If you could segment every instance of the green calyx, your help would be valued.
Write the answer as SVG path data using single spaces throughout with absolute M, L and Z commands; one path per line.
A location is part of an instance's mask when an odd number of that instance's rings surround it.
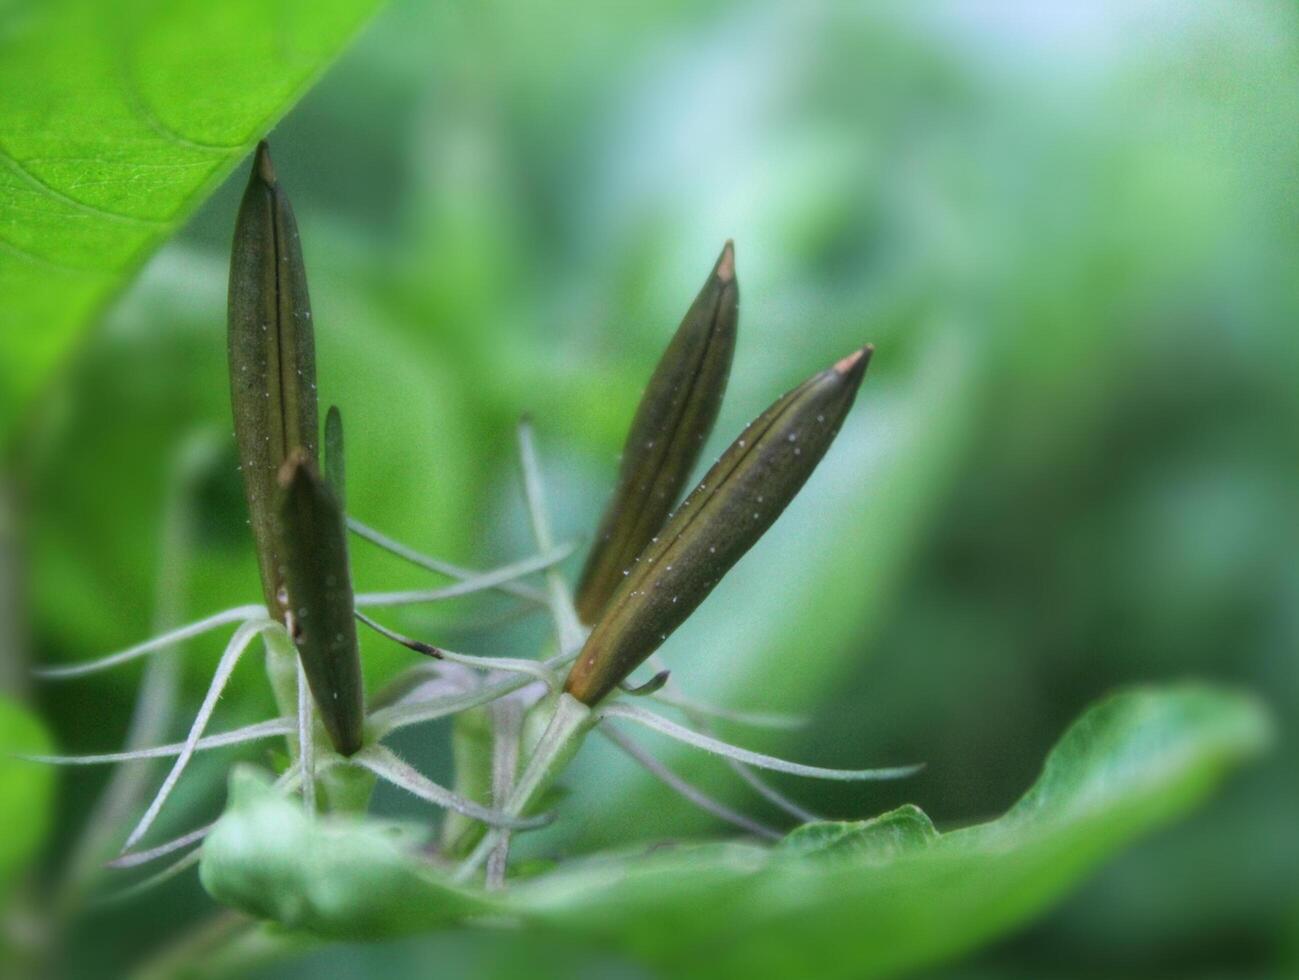
M 624 578 L 623 573 L 657 533 L 680 496 L 715 423 L 725 391 L 736 342 L 738 302 L 733 246 L 729 240 L 658 364 L 641 399 L 624 448 L 618 484 L 606 510 L 580 580 L 575 601 L 579 616 L 587 623 L 595 622 Z
M 273 619 L 283 622 L 286 598 L 273 526 L 277 473 L 293 451 L 299 450 L 312 460 L 316 457 L 318 428 L 314 336 L 307 285 L 297 226 L 290 203 L 277 181 L 266 142 L 259 144 L 249 182 L 238 213 L 232 250 L 228 298 L 228 351 L 235 433 L 267 610 Z
M 565 691 L 591 706 L 603 699 L 665 640 L 703 601 L 720 580 L 773 523 L 803 485 L 833 441 L 854 400 L 873 350 L 868 346 L 849 355 L 784 396 L 750 424 L 711 469 L 628 570 L 582 650 L 566 681 Z

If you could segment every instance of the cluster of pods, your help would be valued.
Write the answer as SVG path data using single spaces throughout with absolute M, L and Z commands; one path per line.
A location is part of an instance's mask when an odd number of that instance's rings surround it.
M 45 677 L 75 677 L 155 652 L 222 625 L 239 623 L 183 743 L 95 756 L 43 758 L 54 763 L 98 763 L 174 757 L 170 773 L 127 839 L 117 864 L 128 867 L 191 848 L 162 874 L 169 876 L 199 860 L 205 828 L 146 850 L 137 849 L 195 752 L 277 736 L 288 738 L 291 762 L 278 780 L 285 791 L 300 793 L 310 811 L 364 810 L 375 778 L 385 779 L 448 810 L 441 861 L 456 861 L 455 876 L 466 881 L 485 866 L 489 886 L 505 881 L 512 833 L 545 823 L 537 804 L 591 731 L 609 718 L 630 721 L 723 757 L 759 792 L 801 820 L 812 816 L 760 779 L 753 767 L 821 778 L 878 779 L 906 775 L 913 767 L 841 771 L 801 765 L 728 745 L 709 733 L 710 709 L 673 693 L 666 669 L 635 689 L 627 679 L 658 650 L 781 514 L 825 455 L 852 405 L 873 351 L 866 345 L 796 386 L 750 423 L 689 493 L 681 498 L 719 413 L 737 343 L 738 297 L 733 248 L 728 241 L 649 380 L 628 434 L 616 485 L 573 593 L 556 566 L 571 550 L 552 541 L 530 429 L 519 429 L 524 482 L 539 554 L 488 572 L 472 572 L 412 551 L 347 514 L 342 419 L 331 407 L 320 440 L 313 323 L 302 252 L 294 214 L 262 142 L 238 213 L 230 268 L 228 346 L 234 427 L 262 587 L 263 603 L 236 607 L 97 661 L 45 669 Z M 501 589 L 551 610 L 557 639 L 552 657 L 534 660 L 461 655 L 387 629 L 362 610 L 435 601 L 483 589 Z M 494 742 L 486 793 L 462 793 L 436 785 L 391 752 L 382 740 L 396 729 L 472 710 L 487 710 Z M 240 655 L 259 636 L 266 646 L 268 673 L 282 716 L 221 734 L 206 734 L 207 722 Z M 423 592 L 354 593 L 348 554 L 349 532 L 457 581 Z M 357 621 L 429 658 L 366 706 Z M 775 837 L 775 831 L 692 788 L 615 728 L 601 726 L 604 733 L 684 796 L 751 833 Z M 686 713 L 685 725 L 626 701 L 624 694 L 656 700 Z M 543 573 L 544 589 L 526 580 Z

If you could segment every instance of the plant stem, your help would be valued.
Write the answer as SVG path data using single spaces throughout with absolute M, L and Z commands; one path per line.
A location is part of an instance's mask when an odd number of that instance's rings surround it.
M 523 705 L 515 698 L 507 698 L 493 703 L 488 709 L 491 719 L 493 737 L 492 750 L 492 791 L 493 805 L 500 807 L 510 798 L 517 777 L 523 717 Z M 487 874 L 487 887 L 494 890 L 503 887 L 508 861 L 510 837 L 509 829 L 502 829 L 499 841 L 488 859 Z
M 309 815 L 314 815 L 316 811 L 316 801 L 315 782 L 316 776 L 314 734 L 314 715 L 312 697 L 303 666 L 299 657 L 297 664 L 297 714 L 298 742 L 302 772 L 302 795 L 304 808 Z
M 368 810 L 369 804 L 377 779 L 374 774 L 356 765 L 340 764 L 328 767 L 317 775 L 326 807 L 329 812 L 362 815 Z
M 513 817 L 522 816 L 550 786 L 578 751 L 585 736 L 595 722 L 594 714 L 589 707 L 566 694 L 561 694 L 555 704 L 555 711 L 531 758 L 502 810 L 507 815 Z M 480 867 L 498 844 L 500 833 L 493 827 L 485 835 L 457 872 L 456 881 L 465 881 Z
M 266 658 L 266 671 L 280 717 L 292 719 L 298 716 L 298 655 L 290 637 L 284 629 L 268 629 L 263 635 Z M 298 745 L 295 733 L 285 734 L 290 760 L 296 762 L 298 758 Z

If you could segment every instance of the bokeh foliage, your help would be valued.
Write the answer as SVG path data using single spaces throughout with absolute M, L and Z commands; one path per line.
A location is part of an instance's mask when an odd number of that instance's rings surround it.
M 867 339 L 879 348 L 853 419 L 800 500 L 664 651 L 677 677 L 701 697 L 812 715 L 806 734 L 746 737 L 761 747 L 835 765 L 926 759 L 927 772 L 901 788 L 787 787 L 832 816 L 857 817 L 915 801 L 944 828 L 1003 811 L 1031 782 L 1046 750 L 1084 705 L 1120 683 L 1197 674 L 1257 689 L 1283 720 L 1295 717 L 1299 527 L 1293 519 L 1299 410 L 1294 172 L 1299 163 L 1299 26 L 1288 4 L 873 5 L 806 3 L 440 5 L 407 0 L 391 4 L 271 137 L 300 217 L 319 330 L 322 397 L 343 405 L 349 430 L 349 504 L 357 516 L 445 557 L 482 565 L 526 550 L 508 429 L 524 409 L 537 418 L 561 534 L 589 534 L 614 475 L 615 456 L 645 377 L 723 239 L 734 237 L 744 301 L 731 392 L 714 436 L 718 449 L 778 391 Z M 116 286 L 97 276 L 76 288 L 3 252 L 2 407 L 28 403 L 15 463 L 30 574 L 31 658 L 76 659 L 141 638 L 153 615 L 166 474 L 194 431 L 225 440 L 224 266 L 238 188 L 228 183 L 150 264 L 52 381 L 53 354 Z M 982 963 L 1042 975 L 1063 962 L 1099 970 L 1270 970 L 1297 941 L 1299 789 L 1284 765 L 1296 746 L 1284 722 L 1278 752 L 1197 818 L 1128 854 L 1048 920 Z M 714 829 L 611 752 L 594 745 L 579 758 L 563 823 L 532 844 L 539 855 Z M 256 596 L 256 580 L 231 448 L 201 485 L 201 533 L 183 603 L 195 615 Z M 101 960 L 70 956 L 72 972 L 130 960 L 196 920 L 205 903 L 193 880 L 78 926 Z M 118 744 L 138 672 L 37 694 L 62 749 L 96 750 Z M 151 42 L 172 75 L 207 93 L 189 50 L 217 51 L 231 17 L 262 5 L 174 5 Z M 410 618 L 401 625 L 478 652 L 529 654 L 545 623 L 486 633 L 469 621 L 498 611 L 490 605 Z M 70 15 L 45 76 L 95 88 L 94 67 L 121 53 L 92 17 Z M 348 954 L 413 965 L 434 954 L 470 969 L 508 971 L 508 955 L 450 937 L 419 948 Z M 166 226 L 102 249 L 48 215 L 50 242 L 120 271 L 135 268 Z M 171 198 L 145 193 L 130 214 L 169 224 L 239 158 L 229 146 Z M 65 782 L 49 867 L 99 783 L 81 773 Z M 224 765 L 197 771 L 178 830 L 220 808 Z M 361 588 L 425 580 L 356 544 L 356 580 Z M 248 669 L 222 707 L 231 724 L 267 709 L 260 680 Z M 242 146 L 315 68 L 227 133 L 173 129 Z M 444 732 L 434 729 L 402 746 L 432 773 L 447 765 Z M 37 133 L 44 117 L 9 104 L 44 78 L 26 71 L 22 90 L 0 85 L 5 117 Z M 35 232 L 12 167 L 4 237 Z M 364 653 L 372 686 L 406 657 L 370 639 Z M 739 799 L 719 768 L 666 753 L 680 769 Z M 31 30 L 41 5 L 3 7 L 6 28 Z M 215 645 L 193 643 L 187 663 L 194 684 L 211 665 Z M 321 51 L 344 21 L 321 17 Z M 23 67 L 5 52 L 5 78 Z

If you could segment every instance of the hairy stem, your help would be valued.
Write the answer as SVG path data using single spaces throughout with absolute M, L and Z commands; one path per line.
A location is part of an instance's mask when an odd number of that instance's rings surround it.
M 558 776 L 577 752 L 594 719 L 591 709 L 567 694 L 561 694 L 557 700 L 554 714 L 503 809 L 506 815 L 517 817 L 526 813 Z M 500 834 L 492 829 L 486 834 L 457 871 L 455 881 L 465 881 L 478 870 L 497 846 Z
M 517 775 L 523 719 L 522 706 L 517 699 L 508 698 L 493 703 L 489 708 L 492 727 L 492 803 L 498 808 L 505 807 L 511 795 Z M 486 883 L 489 890 L 503 887 L 508 863 L 510 831 L 502 828 L 498 842 L 488 859 Z

